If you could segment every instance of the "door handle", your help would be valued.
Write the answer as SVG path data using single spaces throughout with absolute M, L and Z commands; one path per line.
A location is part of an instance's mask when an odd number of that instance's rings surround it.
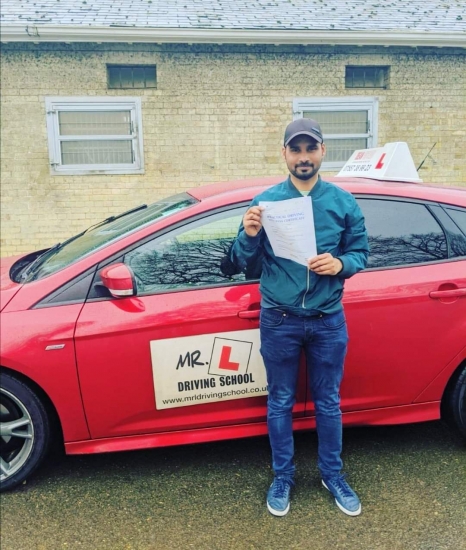
M 258 319 L 260 316 L 260 309 L 256 309 L 252 310 L 247 310 L 238 312 L 238 317 L 245 319 Z
M 465 296 L 466 298 L 466 288 L 456 288 L 458 289 L 441 290 L 435 291 L 431 291 L 429 294 L 430 297 L 435 299 L 439 299 L 453 297 L 461 297 Z

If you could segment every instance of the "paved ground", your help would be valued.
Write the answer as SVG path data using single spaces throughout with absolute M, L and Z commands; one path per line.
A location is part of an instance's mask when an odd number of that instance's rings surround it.
M 316 437 L 314 433 L 299 433 L 296 438 L 297 486 L 293 494 L 291 512 L 284 518 L 273 518 L 265 509 L 265 493 L 271 478 L 268 440 L 262 438 L 108 455 L 64 457 L 57 462 L 50 463 L 19 489 L 1 496 L 1 550 L 53 550 L 57 549 L 122 550 L 127 549 L 150 550 L 194 549 L 203 550 L 289 550 L 293 549 L 334 550 L 466 550 L 466 446 L 440 422 L 416 425 L 386 428 L 348 429 L 345 433 L 345 463 L 351 482 L 361 495 L 363 514 L 356 518 L 347 517 L 338 510 L 327 492 L 321 488 L 315 465 L 316 453 Z

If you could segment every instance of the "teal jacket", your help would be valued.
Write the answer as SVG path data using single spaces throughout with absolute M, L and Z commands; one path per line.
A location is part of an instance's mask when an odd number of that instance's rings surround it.
M 344 281 L 366 267 L 369 253 L 368 239 L 363 215 L 354 197 L 348 192 L 331 183 L 323 181 L 320 177 L 310 193 L 312 200 L 317 249 L 318 254 L 329 253 L 340 259 L 344 269 L 336 276 L 322 276 L 310 271 L 304 266 L 293 261 L 275 256 L 264 229 L 255 237 L 248 236 L 241 225 L 231 250 L 231 259 L 237 268 L 244 271 L 262 263 L 262 269 L 260 281 L 261 306 L 267 308 L 279 308 L 297 315 L 310 316 L 322 313 L 333 313 L 341 310 Z M 250 206 L 258 205 L 259 201 L 277 201 L 303 197 L 288 177 L 286 181 L 272 187 L 254 198 Z

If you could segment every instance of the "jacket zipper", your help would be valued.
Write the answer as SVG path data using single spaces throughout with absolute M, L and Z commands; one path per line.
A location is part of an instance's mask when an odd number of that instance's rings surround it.
M 307 294 L 309 290 L 310 282 L 310 271 L 311 270 L 307 269 L 307 283 L 306 290 L 303 296 L 302 304 L 302 308 L 306 309 L 305 303 L 305 299 Z

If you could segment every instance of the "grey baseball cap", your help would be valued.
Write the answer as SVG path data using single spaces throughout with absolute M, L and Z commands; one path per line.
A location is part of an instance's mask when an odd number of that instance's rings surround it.
M 307 118 L 300 118 L 290 123 L 287 127 L 285 131 L 284 138 L 284 146 L 286 147 L 292 139 L 299 135 L 308 135 L 319 143 L 323 143 L 323 138 L 321 128 L 318 122 L 315 120 Z

